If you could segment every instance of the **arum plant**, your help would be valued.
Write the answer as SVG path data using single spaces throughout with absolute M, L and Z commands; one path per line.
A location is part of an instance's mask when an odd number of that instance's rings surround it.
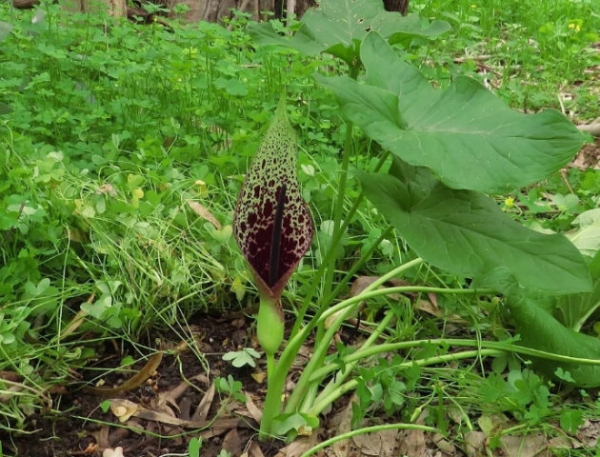
M 263 140 L 250 166 L 235 209 L 234 236 L 252 272 L 260 297 L 260 302 L 257 320 L 257 338 L 266 355 L 269 394 L 263 415 L 261 431 L 269 430 L 272 418 L 279 412 L 280 396 L 271 385 L 282 385 L 282 379 L 273 379 L 275 366 L 275 354 L 283 341 L 284 331 L 284 319 L 281 304 L 281 296 L 287 282 L 311 244 L 313 233 L 313 225 L 310 213 L 300 193 L 296 168 L 297 148 L 295 134 L 286 117 L 285 97 L 282 97 L 274 119 Z
M 583 142 L 581 134 L 564 116 L 552 110 L 530 116 L 511 110 L 477 81 L 459 76 L 446 90 L 436 89 L 398 53 L 397 46 L 433 37 L 447 30 L 447 25 L 438 21 L 427 23 L 414 16 L 405 18 L 384 11 L 380 0 L 321 0 L 319 9 L 306 13 L 297 34 L 289 39 L 274 31 L 268 23 L 250 26 L 259 43 L 285 45 L 312 56 L 325 51 L 347 63 L 347 75 L 329 77 L 317 76 L 317 81 L 336 96 L 346 123 L 346 135 L 333 210 L 333 236 L 310 283 L 289 338 L 277 361 L 275 357 L 284 337 L 284 324 L 280 300 L 285 285 L 311 243 L 313 228 L 308 209 L 301 198 L 296 175 L 296 137 L 285 116 L 283 100 L 250 168 L 237 204 L 234 229 L 237 241 L 249 264 L 259 291 L 258 338 L 267 355 L 268 383 L 260 435 L 264 439 L 275 434 L 291 437 L 302 427 L 304 433 L 317 425 L 319 415 L 334 401 L 359 386 L 355 368 L 386 352 L 435 344 L 473 348 L 462 352 L 444 353 L 398 365 L 399 370 L 468 358 L 498 355 L 510 350 L 553 362 L 553 366 L 599 365 L 590 355 L 595 346 L 585 353 L 575 350 L 559 351 L 558 345 L 530 344 L 525 349 L 512 344 L 448 339 L 380 344 L 379 339 L 389 333 L 395 310 L 390 309 L 363 343 L 349 354 L 326 358 L 335 334 L 362 301 L 380 296 L 410 292 L 468 294 L 522 292 L 551 295 L 588 293 L 581 303 L 581 316 L 587 316 L 600 300 L 592 290 L 591 274 L 580 252 L 564 235 L 545 235 L 529 230 L 501 211 L 491 195 L 529 185 L 560 169 L 574 156 Z M 357 295 L 338 302 L 339 295 L 376 248 L 381 238 L 345 274 L 336 279 L 336 250 L 365 196 L 391 224 L 381 235 L 390 237 L 392 227 L 410 245 L 414 260 L 395 267 Z M 358 126 L 366 137 L 378 143 L 383 151 L 376 171 L 353 170 L 363 191 L 345 212 L 353 144 L 353 126 Z M 455 289 L 418 286 L 380 288 L 389 280 L 426 264 L 460 277 L 471 277 L 476 287 Z M 543 336 L 540 341 L 553 340 L 558 323 L 548 320 L 549 311 L 538 312 L 524 300 L 506 302 L 517 322 L 532 321 L 525 343 L 535 337 L 532 329 Z M 283 408 L 281 402 L 284 382 L 302 345 L 315 332 L 314 352 Z M 315 312 L 309 320 L 303 319 L 310 305 Z

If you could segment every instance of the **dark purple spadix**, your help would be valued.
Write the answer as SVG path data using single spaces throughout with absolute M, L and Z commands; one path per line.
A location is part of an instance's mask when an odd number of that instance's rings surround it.
M 313 225 L 309 210 L 301 196 L 297 176 L 297 150 L 295 134 L 287 119 L 285 101 L 282 97 L 275 116 L 250 166 L 236 205 L 233 230 L 235 238 L 255 277 L 260 296 L 278 301 L 288 280 L 301 259 L 310 246 L 313 234 Z

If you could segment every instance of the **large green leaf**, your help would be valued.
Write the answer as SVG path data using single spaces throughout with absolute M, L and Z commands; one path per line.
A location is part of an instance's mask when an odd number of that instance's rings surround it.
M 311 9 L 303 15 L 301 28 L 290 40 L 278 34 L 270 23 L 250 24 L 249 31 L 259 43 L 289 46 L 307 55 L 316 55 L 322 52 L 327 52 L 350 63 L 358 56 L 358 45 L 370 30 L 375 30 L 392 43 L 402 42 L 414 38 L 432 38 L 448 30 L 450 25 L 442 21 L 435 21 L 431 24 L 414 14 L 404 17 L 398 13 L 385 11 L 382 0 L 323 0 L 318 8 Z
M 596 208 L 584 212 L 575 218 L 572 224 L 580 227 L 567 235 L 569 238 L 581 252 L 585 255 L 593 257 L 600 249 L 600 208 Z
M 402 60 L 384 39 L 376 33 L 370 33 L 363 40 L 360 51 L 360 57 L 366 69 L 366 81 L 358 82 L 348 77 L 318 77 L 318 81 L 337 95 L 346 117 L 355 123 L 371 138 L 411 165 L 428 167 L 450 188 L 467 189 L 490 193 L 502 192 L 539 181 L 569 162 L 583 143 L 583 136 L 561 113 L 551 110 L 529 116 L 512 110 L 477 81 L 460 76 L 444 91 L 433 88 L 417 69 Z
M 561 355 L 585 359 L 600 360 L 600 339 L 576 332 L 564 326 L 545 309 L 537 304 L 535 300 L 525 299 L 512 299 L 507 302 L 514 320 L 516 328 L 521 337 L 521 344 L 528 347 Z M 600 366 L 562 363 L 544 359 L 534 359 L 535 368 L 553 378 L 558 367 L 569 372 L 574 381 L 574 386 L 585 387 L 600 387 Z
M 366 196 L 388 219 L 418 255 L 434 265 L 457 275 L 476 278 L 484 276 L 488 278 L 499 272 L 499 277 L 513 276 L 521 287 L 546 293 L 567 294 L 591 290 L 591 284 L 588 271 L 582 256 L 572 244 L 562 235 L 546 235 L 527 229 L 502 212 L 494 201 L 484 195 L 472 191 L 451 189 L 440 182 L 426 169 L 413 167 L 396 158 L 388 175 L 361 173 L 359 177 Z
M 600 306 L 600 252 L 597 252 L 595 257 L 591 262 L 589 269 L 593 283 L 593 288 L 591 292 L 554 297 L 550 299 L 541 299 L 537 302 L 553 315 L 561 324 L 574 331 L 580 331 L 582 327 L 589 318 Z

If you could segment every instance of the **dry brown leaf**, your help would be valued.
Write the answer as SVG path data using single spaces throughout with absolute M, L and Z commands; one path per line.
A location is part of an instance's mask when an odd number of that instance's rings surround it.
M 266 378 L 266 372 L 262 371 L 256 371 L 251 374 L 252 377 L 257 383 L 262 384 L 265 382 Z
M 484 433 L 479 431 L 470 431 L 464 436 L 465 448 L 466 453 L 468 457 L 482 457 L 486 456 L 486 437 Z
M 347 406 L 334 415 L 330 422 L 335 429 L 334 435 L 341 435 L 352 430 L 352 407 L 353 401 L 349 401 Z M 352 442 L 349 438 L 335 443 L 332 445 L 332 449 L 336 457 L 346 457 L 350 454 L 352 446 Z
M 191 385 L 189 381 L 195 380 L 206 384 L 208 380 L 204 374 L 198 374 L 187 381 L 183 381 L 178 385 L 166 392 L 160 393 L 158 397 L 157 410 L 162 411 L 164 407 L 164 405 L 169 404 L 175 408 L 183 419 L 189 419 L 189 406 L 187 403 L 188 398 L 184 398 L 178 405 L 177 399 L 182 396 Z M 198 419 L 192 419 L 197 420 L 206 419 L 206 416 Z
M 236 456 L 241 455 L 243 446 L 242 445 L 240 437 L 238 433 L 237 428 L 232 428 L 234 429 L 229 430 L 223 439 L 222 445 L 222 449 L 230 453 L 231 455 Z
M 398 444 L 398 430 L 383 430 L 383 431 L 359 435 L 352 437 L 353 441 L 360 451 L 362 455 L 366 456 L 385 457 L 391 457 L 398 454 L 393 452 Z M 412 456 L 412 454 L 406 454 Z
M 137 404 L 128 400 L 120 399 L 111 400 L 111 404 L 110 408 L 114 415 L 118 418 L 121 423 L 123 423 L 130 419 L 132 416 L 136 414 L 139 408 Z
M 279 450 L 275 457 L 299 457 L 317 444 L 318 433 L 314 433 L 313 435 L 300 439 L 298 439 L 291 443 L 287 446 Z M 324 455 L 320 453 L 316 456 Z
M 90 435 L 95 439 L 97 444 L 99 448 L 108 448 L 112 446 L 109 440 L 109 433 L 110 431 L 109 426 L 104 425 L 98 430 L 91 432 Z
M 188 205 L 198 216 L 211 223 L 216 229 L 221 230 L 222 227 L 220 222 L 216 218 L 208 209 L 199 203 L 191 200 L 185 200 Z
M 439 433 L 434 433 L 432 437 L 433 441 L 440 451 L 447 455 L 453 456 L 456 455 L 456 448 L 450 441 L 446 440 L 444 436 Z
M 398 452 L 399 455 L 406 455 L 412 457 L 423 457 L 427 454 L 427 450 L 424 432 L 420 430 L 404 430 L 398 434 L 398 441 L 399 445 Z
M 501 437 L 500 440 L 502 450 L 506 457 L 551 457 L 552 454 L 547 445 L 547 438 L 541 434 L 536 434 L 534 435 L 528 435 L 523 437 L 507 435 Z
M 165 424 L 179 426 L 186 428 L 193 428 L 202 429 L 211 426 L 211 431 L 210 436 L 219 435 L 226 431 L 239 425 L 240 420 L 236 418 L 226 418 L 210 421 L 200 420 L 202 421 L 185 420 L 173 417 L 168 414 L 151 410 L 147 408 L 140 406 L 133 402 L 125 399 L 111 399 L 111 411 L 123 422 L 133 416 L 141 419 L 158 422 Z M 122 418 L 127 417 L 127 419 Z
M 550 449 L 559 450 L 557 449 L 566 450 L 574 448 L 573 444 L 569 438 L 562 436 L 558 436 L 560 437 L 555 437 L 550 439 L 548 442 L 548 448 Z
M 216 392 L 215 384 L 213 383 L 206 392 L 202 399 L 198 405 L 195 412 L 192 417 L 192 421 L 199 421 L 206 420 L 212 403 Z
M 384 430 L 379 432 L 378 432 L 381 442 L 381 455 L 384 457 L 391 457 L 396 455 L 395 450 L 398 444 L 399 430 Z
M 600 433 L 600 420 L 586 420 L 583 425 L 579 430 L 576 437 L 580 440 L 583 446 L 592 448 L 597 446 L 599 441 Z
M 254 402 L 250 393 L 249 392 L 245 392 L 246 401 L 245 405 L 252 418 L 258 423 L 260 423 L 262 418 L 262 410 L 259 409 Z
M 247 445 L 247 452 L 243 453 L 241 457 L 265 457 L 257 442 L 253 441 L 252 441 L 248 447 Z

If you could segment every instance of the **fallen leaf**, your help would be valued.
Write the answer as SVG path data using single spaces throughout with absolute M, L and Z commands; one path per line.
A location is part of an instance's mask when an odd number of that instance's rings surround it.
M 138 409 L 138 405 L 136 403 L 126 400 L 116 399 L 112 401 L 110 408 L 113 413 L 119 420 L 122 423 L 126 422 L 132 416 L 136 413 Z
M 308 437 L 297 439 L 291 443 L 287 446 L 279 450 L 275 457 L 300 457 L 307 451 L 313 447 L 317 444 L 317 439 L 318 433 L 314 433 L 314 434 Z
M 195 412 L 192 417 L 192 421 L 199 421 L 207 419 L 209 410 L 214 398 L 216 390 L 214 382 L 206 392 L 202 399 L 198 405 Z
M 583 446 L 592 448 L 597 446 L 599 441 L 600 433 L 600 420 L 586 420 L 582 426 L 579 429 L 577 433 L 577 438 L 582 442 Z
M 548 449 L 547 442 L 547 438 L 541 434 L 534 434 L 536 435 L 519 436 L 505 435 L 500 438 L 501 447 L 506 457 L 550 457 L 554 454 Z
M 252 417 L 257 423 L 260 423 L 262 418 L 262 412 L 256 405 L 252 399 L 250 393 L 246 392 L 245 391 L 246 402 L 245 406 Z
M 103 457 L 124 457 L 123 452 L 123 448 L 119 446 L 114 449 L 108 448 L 103 451 Z
M 199 203 L 191 200 L 185 200 L 188 205 L 198 216 L 211 223 L 216 229 L 221 230 L 222 227 L 220 222 L 216 218 L 208 209 Z
M 228 452 L 232 455 L 236 456 L 242 454 L 242 445 L 240 437 L 238 433 L 237 428 L 232 428 L 234 429 L 229 430 L 223 439 L 222 445 L 222 449 Z
M 252 441 L 246 452 L 242 455 L 242 457 L 246 456 L 247 457 L 265 457 L 257 442 L 253 441 Z
M 262 384 L 265 382 L 266 376 L 266 372 L 262 371 L 256 371 L 251 374 L 252 377 L 257 383 Z
M 427 453 L 427 451 L 424 432 L 420 430 L 405 430 L 397 435 L 399 444 L 398 455 L 407 455 L 411 457 L 424 457 Z
M 352 430 L 352 407 L 353 401 L 349 401 L 345 408 L 344 408 L 333 417 L 330 422 L 335 430 L 335 435 L 341 435 Z M 352 443 L 350 439 L 344 439 L 333 444 L 332 449 L 336 457 L 347 457 L 351 453 Z
M 486 437 L 484 433 L 479 431 L 471 431 L 464 435 L 465 449 L 467 457 L 481 457 L 486 456 Z
M 439 433 L 435 433 L 432 438 L 433 441 L 440 451 L 441 451 L 445 454 L 452 456 L 456 455 L 456 447 L 442 435 Z
M 118 417 L 121 422 L 124 422 L 123 417 L 127 416 L 127 418 L 133 416 L 141 419 L 158 422 L 165 424 L 179 426 L 186 428 L 204 429 L 210 426 L 210 436 L 215 436 L 221 434 L 225 431 L 238 426 L 241 421 L 237 418 L 224 418 L 211 421 L 202 420 L 198 421 L 192 420 L 185 420 L 173 417 L 168 414 L 151 410 L 151 409 L 140 406 L 130 400 L 122 399 L 111 399 L 111 411 Z

